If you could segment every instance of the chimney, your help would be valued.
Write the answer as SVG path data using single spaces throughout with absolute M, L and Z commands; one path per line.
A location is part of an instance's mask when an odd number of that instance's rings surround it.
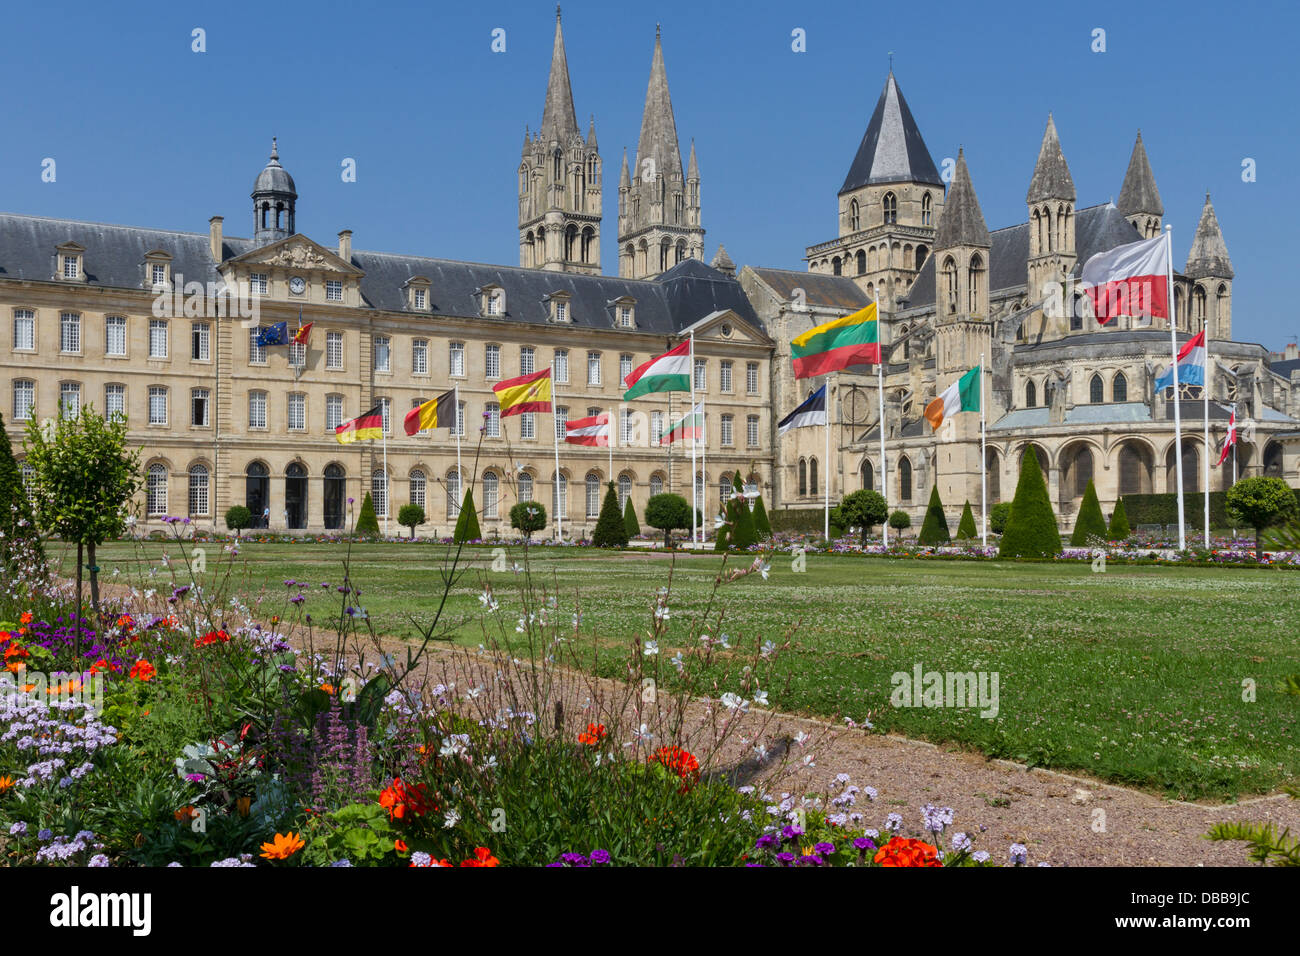
M 1292 360 L 1300 358 L 1300 344 L 1294 343 L 1286 344 L 1284 353 L 1287 360 Z
M 223 216 L 212 216 L 209 221 L 210 232 L 209 236 L 211 256 L 216 263 L 221 263 L 223 259 Z
M 351 264 L 352 248 L 352 231 L 346 229 L 338 233 L 339 244 L 338 249 L 338 256 L 348 263 Z

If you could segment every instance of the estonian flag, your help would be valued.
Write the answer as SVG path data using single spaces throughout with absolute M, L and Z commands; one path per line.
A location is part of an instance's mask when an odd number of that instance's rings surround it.
M 256 342 L 259 347 L 278 346 L 284 346 L 288 344 L 287 323 L 282 321 L 259 329 Z
M 825 425 L 827 421 L 826 398 L 826 386 L 824 384 L 778 424 L 778 434 L 783 434 L 789 429 L 808 426 Z

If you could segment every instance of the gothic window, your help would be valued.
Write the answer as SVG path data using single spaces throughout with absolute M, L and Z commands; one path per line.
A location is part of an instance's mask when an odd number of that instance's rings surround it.
M 977 314 L 981 312 L 979 307 L 980 295 L 980 290 L 982 286 L 983 262 L 982 257 L 978 254 L 974 254 L 971 258 L 968 269 L 968 314 Z
M 1119 495 L 1140 494 L 1149 493 L 1151 489 L 1151 462 L 1149 453 L 1143 447 L 1132 442 L 1128 442 L 1121 447 L 1119 455 Z
M 1057 229 L 1056 248 L 1061 249 L 1067 248 L 1067 234 L 1068 222 L 1066 208 L 1062 205 L 1058 207 L 1056 221 Z
M 840 257 L 836 256 L 832 260 L 832 270 L 834 275 L 839 276 L 842 274 L 842 265 Z
M 957 290 L 958 278 L 955 260 L 950 256 L 945 259 L 943 266 L 945 296 L 947 305 L 947 313 L 954 314 L 958 311 L 958 294 Z
M 866 273 L 866 251 L 859 249 L 856 254 L 856 267 L 858 276 Z
M 807 471 L 807 461 L 801 457 L 798 462 L 798 494 L 801 496 L 808 494 Z
M 912 467 L 910 461 L 907 457 L 901 457 L 898 467 L 899 497 L 902 502 L 910 502 L 912 498 Z
M 1206 318 L 1207 296 L 1206 290 L 1201 286 L 1197 286 L 1193 295 L 1193 319 L 1192 324 L 1189 328 L 1193 331 L 1199 331 L 1205 327 Z
M 1049 380 L 1045 382 L 1044 391 L 1044 405 L 1050 409 L 1054 402 L 1056 387 L 1053 381 Z
M 810 493 L 816 493 L 818 486 L 818 460 L 814 457 L 809 458 L 809 483 Z
M 557 183 L 562 183 L 562 153 L 558 148 L 553 155 L 553 180 Z
M 1072 459 L 1069 466 L 1070 474 L 1067 484 L 1067 488 L 1071 488 L 1073 497 L 1081 497 L 1086 493 L 1087 485 L 1093 480 L 1094 470 L 1094 462 L 1092 452 L 1086 447 L 1081 446 Z
M 1090 403 L 1099 404 L 1104 402 L 1104 384 L 1102 378 L 1099 374 L 1094 374 L 1090 381 Z
M 1215 315 L 1218 324 L 1216 334 L 1221 337 L 1226 337 L 1226 331 L 1225 318 L 1228 306 L 1228 290 L 1226 284 L 1220 284 L 1217 290 L 1216 298 Z
M 895 195 L 891 192 L 885 194 L 882 204 L 883 210 L 883 221 L 885 225 L 897 224 L 897 201 Z
M 932 223 L 932 198 L 930 193 L 926 192 L 922 198 L 922 226 L 930 226 Z M 920 248 L 918 248 L 918 268 L 922 257 Z
M 1043 246 L 1042 223 L 1039 211 L 1035 209 L 1032 215 L 1032 235 L 1035 241 L 1036 251 L 1041 250 Z
M 864 459 L 861 465 L 860 472 L 862 482 L 861 487 L 865 490 L 874 490 L 874 470 L 872 464 L 869 460 Z
M 1035 384 L 1032 380 L 1026 384 L 1025 393 L 1025 406 L 1029 409 L 1037 406 L 1037 392 Z
M 1128 401 L 1126 376 L 1121 372 L 1116 374 L 1112 384 L 1112 401 L 1119 403 Z
M 676 263 L 680 263 L 686 259 L 686 245 L 684 240 L 679 240 L 676 247 Z
M 595 233 L 591 227 L 586 227 L 583 231 L 581 237 L 581 261 L 585 263 L 593 262 Z
M 854 199 L 850 202 L 849 221 L 850 231 L 855 232 L 859 231 L 860 227 L 860 212 L 858 200 Z
M 570 224 L 567 228 L 565 234 L 565 248 L 564 257 L 566 261 L 574 261 L 577 250 L 577 245 L 578 231 L 576 225 Z

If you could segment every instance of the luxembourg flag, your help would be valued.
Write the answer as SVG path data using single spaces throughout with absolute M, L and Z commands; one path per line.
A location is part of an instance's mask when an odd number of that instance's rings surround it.
M 606 447 L 610 444 L 610 419 L 608 411 L 597 415 L 567 421 L 564 442 L 587 446 Z
M 1151 239 L 1122 245 L 1087 259 L 1081 273 L 1081 286 L 1092 302 L 1094 314 L 1099 324 L 1104 325 L 1117 315 L 1169 318 L 1168 279 L 1171 261 L 1168 238 L 1166 234 Z
M 1228 429 L 1217 465 L 1221 466 L 1226 462 L 1230 455 L 1233 447 L 1237 442 L 1237 436 L 1235 420 L 1235 410 L 1230 413 Z
M 1178 373 L 1178 381 L 1180 385 L 1188 385 L 1203 386 L 1205 381 L 1206 358 L 1205 335 L 1204 329 L 1185 344 L 1177 355 Z M 1173 370 L 1170 366 L 1157 379 L 1155 383 L 1156 392 L 1173 386 Z

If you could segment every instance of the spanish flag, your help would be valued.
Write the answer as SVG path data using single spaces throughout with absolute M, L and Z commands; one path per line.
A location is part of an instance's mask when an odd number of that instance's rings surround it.
M 291 341 L 291 344 L 307 346 L 309 343 L 310 334 L 315 322 L 310 322 L 305 325 L 301 325 L 296 331 Z
M 378 404 L 370 410 L 357 418 L 345 422 L 336 428 L 336 436 L 339 444 L 348 444 L 358 441 L 383 439 L 383 425 L 382 404 Z
M 542 371 L 500 382 L 493 386 L 493 391 L 497 394 L 500 405 L 500 414 L 501 418 L 531 412 L 552 412 L 552 390 L 551 369 L 548 367 Z
M 873 302 L 864 308 L 852 314 L 817 326 L 801 334 L 793 340 L 791 349 L 795 378 L 815 377 L 859 365 L 880 363 L 881 357 L 877 304 Z
M 404 419 L 404 432 L 410 437 L 420 431 L 441 427 L 455 428 L 457 416 L 456 389 L 453 388 L 434 399 L 417 406 L 407 413 Z

